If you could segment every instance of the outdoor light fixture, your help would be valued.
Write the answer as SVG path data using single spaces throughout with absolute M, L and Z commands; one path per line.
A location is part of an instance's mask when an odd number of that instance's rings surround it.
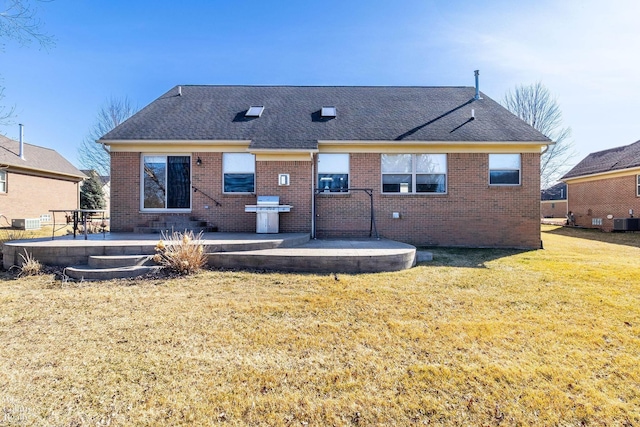
M 201 166 L 202 165 L 202 161 L 200 157 L 198 157 L 196 163 L 197 166 Z

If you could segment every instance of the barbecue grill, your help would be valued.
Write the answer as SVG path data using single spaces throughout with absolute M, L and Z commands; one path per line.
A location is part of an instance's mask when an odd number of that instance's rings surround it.
M 257 205 L 245 205 L 245 212 L 256 212 L 256 233 L 279 233 L 279 212 L 290 212 L 292 205 L 281 205 L 279 201 L 279 196 L 257 196 Z

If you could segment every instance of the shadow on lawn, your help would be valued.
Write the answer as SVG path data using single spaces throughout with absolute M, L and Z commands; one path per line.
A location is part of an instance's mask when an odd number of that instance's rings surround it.
M 424 265 L 440 267 L 486 268 L 486 263 L 494 260 L 519 254 L 531 251 L 528 250 L 476 248 L 454 248 L 429 247 L 420 249 L 427 250 L 433 254 L 433 261 L 429 261 Z
M 544 241 L 544 234 L 552 234 L 575 238 L 592 240 L 607 243 L 621 245 L 625 245 L 640 248 L 640 234 L 635 232 L 604 232 L 597 229 L 591 229 L 568 227 L 556 227 L 551 229 L 542 231 L 542 237 Z

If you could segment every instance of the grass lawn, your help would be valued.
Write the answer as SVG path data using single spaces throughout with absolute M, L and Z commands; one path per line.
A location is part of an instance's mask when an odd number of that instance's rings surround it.
M 640 234 L 617 234 L 543 226 L 544 251 L 433 249 L 434 261 L 403 272 L 351 276 L 276 274 L 206 271 L 187 278 L 87 283 L 62 283 L 49 276 L 14 280 L 8 273 L 0 273 L 0 425 L 48 425 L 63 426 L 106 425 L 380 425 L 640 425 Z

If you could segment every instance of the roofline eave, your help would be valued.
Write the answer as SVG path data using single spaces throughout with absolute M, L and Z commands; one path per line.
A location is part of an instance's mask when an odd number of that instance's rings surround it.
M 100 139 L 95 141 L 96 143 L 108 145 L 164 145 L 177 144 L 202 145 L 217 145 L 221 144 L 228 145 L 247 145 L 251 143 L 251 140 L 223 139 L 208 140 L 182 139 L 128 139 L 106 140 Z
M 2 164 L 1 166 L 6 166 L 9 171 L 13 170 L 14 171 L 32 172 L 33 175 L 41 176 L 54 177 L 59 177 L 74 178 L 74 180 L 78 182 L 84 180 L 89 177 L 85 175 L 79 175 L 44 169 L 30 167 L 17 165 L 13 164 Z
M 587 180 L 594 178 L 607 177 L 611 175 L 629 174 L 633 175 L 635 173 L 640 174 L 640 165 L 632 167 L 617 169 L 613 170 L 598 172 L 587 174 L 578 175 L 570 177 L 563 177 L 559 179 L 562 182 L 568 183 L 568 181 Z

